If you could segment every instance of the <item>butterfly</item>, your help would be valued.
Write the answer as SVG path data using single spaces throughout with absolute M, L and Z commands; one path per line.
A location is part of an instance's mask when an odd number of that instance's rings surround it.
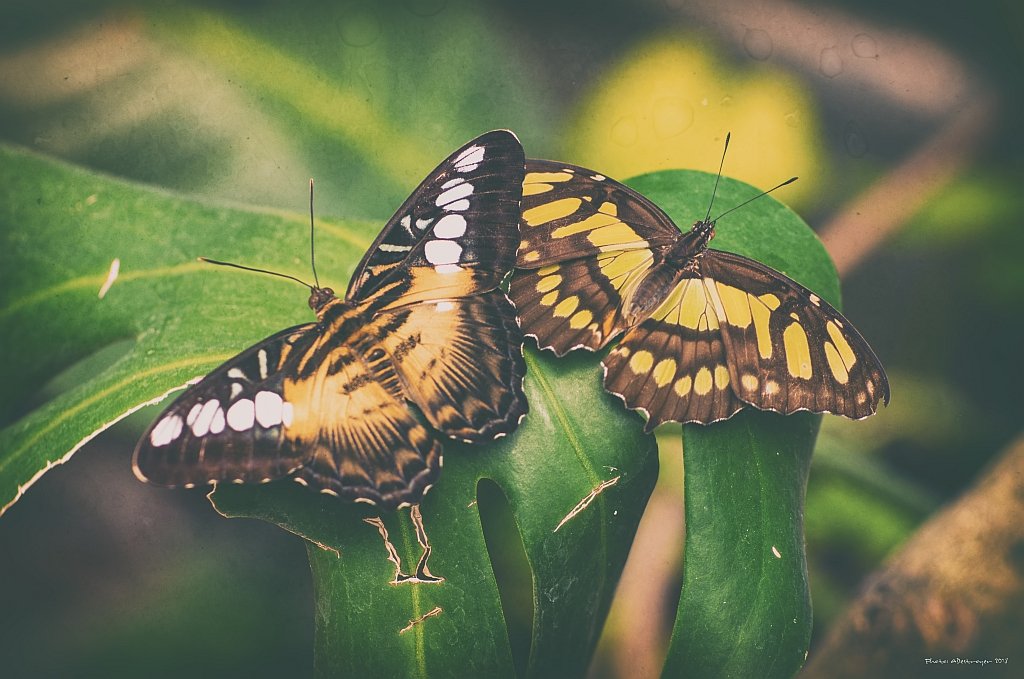
M 744 256 L 707 247 L 715 228 L 715 220 L 699 220 L 685 233 L 654 203 L 625 185 L 591 170 L 554 161 L 528 159 L 522 205 L 522 241 L 510 290 L 526 335 L 560 356 L 574 349 L 600 350 L 620 336 L 619 344 L 603 358 L 604 388 L 647 417 L 646 430 L 668 421 L 711 423 L 731 417 L 746 405 L 786 414 L 803 410 L 832 413 L 859 419 L 874 413 L 881 398 L 889 403 L 889 383 L 879 360 L 854 326 L 822 298 L 781 273 Z
M 387 223 L 356 268 L 343 300 L 329 288 L 312 285 L 308 302 L 318 320 L 282 330 L 231 358 L 177 398 L 146 431 L 134 451 L 133 467 L 138 478 L 163 486 L 191 487 L 216 482 L 259 483 L 288 478 L 322 493 L 391 508 L 417 503 L 438 477 L 442 462 L 442 442 L 446 437 L 476 444 L 513 432 L 529 409 L 522 387 L 526 369 L 515 309 L 499 286 L 512 268 L 520 238 L 518 224 L 525 157 L 516 135 L 500 130 L 484 134 L 455 151 L 424 180 Z

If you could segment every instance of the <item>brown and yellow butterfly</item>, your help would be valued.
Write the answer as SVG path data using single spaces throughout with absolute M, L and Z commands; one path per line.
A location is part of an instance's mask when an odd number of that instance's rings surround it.
M 287 477 L 320 492 L 391 508 L 418 502 L 440 473 L 443 438 L 483 442 L 512 432 L 525 414 L 523 339 L 513 307 L 499 285 L 513 266 L 519 239 L 518 223 L 525 158 L 520 142 L 508 131 L 493 131 L 467 143 L 434 170 L 389 221 L 357 267 L 344 299 L 337 299 L 331 289 L 312 286 L 309 301 L 318 321 L 280 331 L 226 362 L 182 394 L 150 426 L 135 449 L 134 466 L 138 478 L 165 486 L 191 486 L 220 482 L 264 482 Z
M 634 190 L 591 170 L 552 161 L 527 160 L 522 207 L 522 240 L 510 292 L 525 333 L 560 356 L 575 349 L 599 350 L 621 335 L 618 345 L 603 359 L 605 389 L 647 416 L 647 430 L 667 421 L 710 423 L 729 418 L 746 405 L 787 414 L 803 410 L 862 418 L 874 413 L 880 399 L 889 400 L 889 386 L 883 368 L 863 337 L 839 312 L 813 292 L 780 273 L 747 257 L 708 248 L 715 226 L 714 220 L 700 220 L 683 233 L 662 210 Z

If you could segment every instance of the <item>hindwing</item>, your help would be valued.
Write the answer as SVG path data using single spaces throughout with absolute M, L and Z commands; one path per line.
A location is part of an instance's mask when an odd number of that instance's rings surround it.
M 744 256 L 708 249 L 699 262 L 705 287 L 718 315 L 729 361 L 730 374 L 734 390 L 741 399 L 760 408 L 788 414 L 802 410 L 838 414 L 857 419 L 874 414 L 881 399 L 887 404 L 890 397 L 889 385 L 882 366 L 866 341 L 853 325 L 825 300 L 781 273 Z

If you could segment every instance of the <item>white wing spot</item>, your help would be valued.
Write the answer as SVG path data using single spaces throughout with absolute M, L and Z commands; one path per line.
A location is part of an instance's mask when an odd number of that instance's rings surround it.
M 433 233 L 435 237 L 449 239 L 459 238 L 465 234 L 467 226 L 466 220 L 462 215 L 454 214 L 447 214 L 440 219 L 434 228 Z
M 455 201 L 466 198 L 472 194 L 474 190 L 473 184 L 467 182 L 463 182 L 442 192 L 437 198 L 435 204 L 439 207 Z
M 263 428 L 268 428 L 279 425 L 282 421 L 282 408 L 283 402 L 279 394 L 269 391 L 262 391 L 257 394 L 254 402 L 255 410 L 255 418 Z
M 432 264 L 437 265 L 454 264 L 458 262 L 462 252 L 462 248 L 457 242 L 446 240 L 432 240 L 427 242 L 424 248 L 424 253 L 428 261 Z
M 817 295 L 813 293 L 809 295 L 809 301 L 816 306 L 820 306 L 820 299 Z
M 442 189 L 447 189 L 462 183 L 466 180 L 460 177 L 455 177 L 443 183 L 441 186 Z
M 411 246 L 407 245 L 398 245 L 387 243 L 381 243 L 378 247 L 381 251 L 388 252 L 406 252 L 411 250 Z
M 268 367 L 267 365 L 268 359 L 266 351 L 264 349 L 260 349 L 258 353 L 258 357 L 260 374 L 260 379 L 266 379 L 268 372 Z
M 416 226 L 419 230 L 423 230 L 427 228 L 433 222 L 433 218 L 418 218 L 416 221 Z
M 599 174 L 594 174 L 591 178 L 592 180 L 600 182 L 601 181 L 603 181 L 607 178 L 603 175 Z
M 189 412 L 186 418 L 186 423 L 189 427 L 193 425 L 202 407 L 202 403 L 196 403 Z
M 159 422 L 150 435 L 150 441 L 152 445 L 158 447 L 166 445 L 173 441 L 181 434 L 183 427 L 183 422 L 180 416 L 176 415 L 169 415 Z
M 233 382 L 231 385 L 231 392 L 230 399 L 233 400 L 237 398 L 244 390 L 244 388 L 241 384 L 237 382 Z
M 227 413 L 227 423 L 233 430 L 241 432 L 250 429 L 253 425 L 255 417 L 255 410 L 253 401 L 248 399 L 243 399 L 234 403 L 229 409 Z
M 454 308 L 454 304 L 449 301 L 441 301 L 436 304 L 436 310 L 440 312 L 445 312 L 450 311 Z
M 246 380 L 248 379 L 244 372 L 237 367 L 233 367 L 227 371 L 227 376 L 234 379 L 239 379 Z
M 470 205 L 470 200 L 463 198 L 465 199 L 458 200 L 449 204 L 444 207 L 445 210 L 453 212 L 459 212 L 464 211 L 469 209 Z
M 223 409 L 218 406 L 211 422 L 209 430 L 211 434 L 219 434 L 224 430 L 225 424 L 225 415 Z
M 458 171 L 463 172 L 467 172 L 475 170 L 478 165 L 484 160 L 485 152 L 484 147 L 474 145 L 466 149 L 455 159 L 454 163 Z
M 202 437 L 208 434 L 215 414 L 220 408 L 219 402 L 215 399 L 205 402 L 192 425 L 191 424 L 193 435 L 197 437 Z
M 411 235 L 413 234 L 411 226 L 411 218 L 409 215 L 405 215 L 405 216 L 401 218 L 400 223 Z

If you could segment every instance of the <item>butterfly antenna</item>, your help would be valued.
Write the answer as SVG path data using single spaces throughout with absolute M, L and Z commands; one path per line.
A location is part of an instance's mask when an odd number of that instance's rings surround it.
M 780 188 L 796 181 L 799 178 L 795 176 L 770 189 L 762 192 L 754 196 L 722 213 L 712 221 L 716 222 L 724 216 L 746 205 L 751 202 L 772 192 Z
M 311 260 L 311 266 L 314 277 L 316 288 L 320 288 L 315 266 L 314 228 L 314 181 L 311 177 L 309 184 L 310 191 L 309 195 L 310 215 L 310 238 Z
M 215 260 L 201 256 L 197 260 L 220 266 L 225 266 L 253 272 L 261 273 L 284 278 L 297 282 L 304 286 L 313 290 L 313 286 L 298 278 L 290 275 L 263 269 L 246 266 L 234 263 Z
M 709 220 L 714 201 L 724 165 L 724 161 L 731 136 L 731 132 L 727 133 L 724 146 L 719 169 L 714 186 L 712 195 L 704 222 Z

